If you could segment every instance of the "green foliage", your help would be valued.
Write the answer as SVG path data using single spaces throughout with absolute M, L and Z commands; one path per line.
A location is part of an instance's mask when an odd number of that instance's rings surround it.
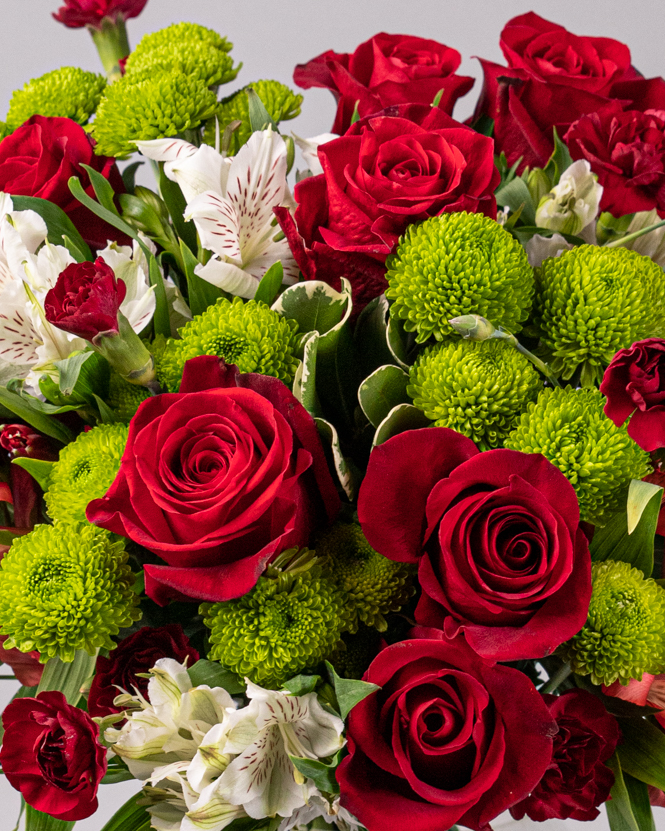
M 95 111 L 107 85 L 106 80 L 103 76 L 74 67 L 62 67 L 30 81 L 13 93 L 7 117 L 7 125 L 12 131 L 36 114 L 49 117 L 59 117 L 70 118 L 83 126 Z

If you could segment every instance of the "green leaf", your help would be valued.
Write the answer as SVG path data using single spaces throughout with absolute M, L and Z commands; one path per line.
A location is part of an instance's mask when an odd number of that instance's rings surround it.
M 332 794 L 339 793 L 339 786 L 335 776 L 335 772 L 341 759 L 342 749 L 335 756 L 329 765 L 317 760 L 292 756 L 289 757 L 296 768 L 303 776 L 312 780 L 317 788 L 321 791 Z
M 472 125 L 472 129 L 481 134 L 490 137 L 492 136 L 494 129 L 494 120 L 486 114 L 482 114 Z
M 387 318 L 389 310 L 388 301 L 383 294 L 369 302 L 360 314 L 356 322 L 354 333 L 355 345 L 362 377 L 366 377 L 379 367 L 388 364 L 397 363 L 388 346 L 387 337 Z
M 402 369 L 393 365 L 385 365 L 377 369 L 361 383 L 358 392 L 358 399 L 363 412 L 372 425 L 377 428 L 394 407 L 400 404 L 409 403 L 410 399 L 406 391 L 410 376 Z
M 558 184 L 562 174 L 573 162 L 567 147 L 559 137 L 555 126 L 553 129 L 554 149 L 553 153 L 544 169 L 551 180 L 554 187 Z
M 108 424 L 118 423 L 119 420 L 114 412 L 103 399 L 96 395 L 93 395 L 100 414 L 101 423 Z
M 321 411 L 316 390 L 316 362 L 318 350 L 319 333 L 314 331 L 305 335 L 301 343 L 301 347 L 303 351 L 303 357 L 294 376 L 293 387 L 293 393 L 296 398 L 305 408 L 310 415 L 317 417 L 321 415 Z
M 359 113 L 359 98 L 355 103 L 350 123 L 353 124 L 357 122 L 360 118 Z
M 109 181 L 100 173 L 89 165 L 81 164 L 81 167 L 86 170 L 89 175 L 92 186 L 96 196 L 100 204 L 109 211 L 119 217 L 117 208 L 114 201 L 115 196 L 115 192 Z
M 326 660 L 326 665 L 332 683 L 334 687 L 340 712 L 342 719 L 346 718 L 353 707 L 358 703 L 381 688 L 378 685 L 358 680 L 341 678 L 335 671 L 332 665 Z
M 445 88 L 441 88 L 437 93 L 434 98 L 431 104 L 432 108 L 438 108 Z
M 25 457 L 20 457 L 12 460 L 12 463 L 26 470 L 39 485 L 44 492 L 49 489 L 50 479 L 55 462 Z
M 74 661 L 68 663 L 62 662 L 58 657 L 49 659 L 45 666 L 38 688 L 38 693 L 46 691 L 59 691 L 63 693 L 70 704 L 76 707 L 81 697 L 81 688 L 88 679 L 93 675 L 96 661 L 96 654 L 90 655 L 84 651 L 80 650 L 75 653 Z
M 407 349 L 405 342 L 405 334 L 402 321 L 389 317 L 386 326 L 386 343 L 394 363 L 403 369 L 408 371 L 409 367 Z
M 636 719 L 622 721 L 621 765 L 624 772 L 649 785 L 665 791 L 665 734 L 650 722 L 645 719 Z
M 517 211 L 522 205 L 522 217 L 528 225 L 535 225 L 535 216 L 536 206 L 534 206 L 531 194 L 526 184 L 523 179 L 518 177 L 498 188 L 495 195 L 497 200 L 497 204 L 501 207 L 507 207 L 512 211 Z
M 272 118 L 266 109 L 261 99 L 254 89 L 250 87 L 247 91 L 250 124 L 253 132 L 264 130 L 271 126 L 278 133 L 278 125 Z
M 663 489 L 648 483 L 639 483 L 634 487 L 631 482 L 627 511 L 616 514 L 605 526 L 597 528 L 590 546 L 592 561 L 598 562 L 610 559 L 629 563 L 643 572 L 646 577 L 650 577 L 653 571 L 655 535 L 661 503 Z M 628 525 L 629 509 L 631 522 L 635 523 L 631 534 Z M 648 486 L 642 489 L 641 484 Z
M 21 534 L 12 532 L 12 531 L 6 528 L 0 528 L 0 545 L 12 546 L 13 541 L 18 537 L 23 535 Z
M 194 686 L 207 685 L 211 687 L 222 687 L 231 695 L 243 693 L 245 690 L 245 686 L 241 679 L 234 673 L 217 663 L 202 659 L 193 664 L 187 671 Z
M 258 302 L 262 302 L 269 306 L 274 303 L 279 293 L 283 279 L 283 267 L 281 261 L 276 261 L 266 272 L 260 282 L 254 298 Z
M 88 195 L 85 191 L 78 177 L 72 176 L 68 183 L 70 191 L 79 202 L 113 227 L 121 231 L 134 240 L 139 243 L 148 261 L 153 254 L 150 250 L 130 225 L 120 218 L 115 210 L 111 211 Z
M 338 292 L 326 283 L 312 280 L 296 284 L 287 288 L 271 308 L 284 316 L 297 321 L 301 332 L 306 334 L 314 330 L 323 336 L 341 323 L 350 311 L 348 307 L 349 302 L 348 294 Z
M 41 813 L 27 804 L 25 815 L 25 831 L 71 831 L 75 825 L 75 821 L 65 821 L 54 818 L 47 814 Z
M 150 816 L 146 809 L 143 805 L 138 805 L 137 802 L 142 798 L 143 794 L 137 794 L 129 799 L 113 816 L 103 827 L 100 831 L 149 831 L 150 827 Z
M 626 773 L 624 777 L 625 784 L 629 795 L 633 814 L 637 822 L 639 831 L 656 831 L 647 785 Z
M 86 261 L 86 256 L 84 252 L 79 249 L 75 242 L 71 240 L 69 236 L 65 234 L 63 237 L 63 244 L 78 264 Z
M 155 332 L 155 334 L 160 334 L 166 337 L 170 337 L 171 331 L 168 302 L 166 294 L 166 290 L 161 270 L 155 257 L 151 254 L 148 258 L 149 264 L 149 274 L 150 284 L 155 287 L 156 306 L 153 320 Z
M 128 193 L 133 194 L 135 187 L 136 174 L 139 168 L 145 163 L 141 161 L 136 161 L 126 166 L 121 173 L 124 185 Z
M 180 243 L 183 259 L 188 289 L 188 303 L 194 316 L 202 314 L 209 306 L 214 305 L 219 298 L 224 296 L 223 291 L 195 274 L 195 269 L 199 262 L 185 242 L 181 238 Z
M 290 679 L 283 684 L 283 688 L 294 695 L 299 696 L 305 695 L 314 691 L 321 678 L 319 675 L 304 675 L 300 674 Z
M 430 426 L 432 422 L 427 418 L 423 412 L 411 404 L 405 403 L 396 405 L 378 426 L 373 441 L 373 447 L 380 445 L 392 437 L 408 430 L 423 428 Z
M 66 396 L 71 395 L 77 382 L 83 364 L 93 355 L 92 351 L 85 351 L 71 355 L 66 359 L 54 362 L 59 371 L 59 388 L 61 393 Z
M 649 799 L 647 785 L 622 771 L 620 754 L 619 750 L 606 763 L 615 775 L 615 782 L 611 791 L 611 799 L 606 804 L 607 813 L 611 831 L 655 831 L 655 827 Z
M 74 435 L 66 426 L 57 420 L 46 415 L 42 407 L 40 411 L 31 403 L 30 399 L 9 391 L 6 387 L 0 387 L 0 404 L 17 416 L 36 429 L 48 436 L 66 444 L 73 440 Z
M 60 207 L 49 201 L 37 197 L 23 196 L 11 196 L 14 209 L 18 211 L 33 210 L 43 218 L 47 226 L 48 234 L 48 241 L 53 244 L 60 245 L 64 244 L 65 235 L 84 256 L 84 260 L 92 260 L 92 255 L 89 247 L 85 242 L 71 220 Z
M 345 493 L 351 501 L 355 498 L 357 486 L 355 472 L 350 463 L 342 452 L 338 434 L 336 428 L 327 420 L 320 418 L 314 418 L 319 434 L 323 441 L 324 445 L 329 448 L 332 455 L 333 466 L 339 481 Z

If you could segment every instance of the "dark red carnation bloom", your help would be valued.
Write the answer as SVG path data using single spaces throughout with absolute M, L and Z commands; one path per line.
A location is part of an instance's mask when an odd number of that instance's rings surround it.
M 600 207 L 616 216 L 657 208 L 660 217 L 665 216 L 665 110 L 651 110 L 644 113 L 636 110 L 623 110 L 620 104 L 615 102 L 600 111 L 583 116 L 572 125 L 565 136 L 572 158 L 588 160 L 603 189 Z
M 542 695 L 557 723 L 558 731 L 555 737 L 552 761 L 542 779 L 528 797 L 510 809 L 511 816 L 520 821 L 526 814 L 530 819 L 540 822 L 553 818 L 591 821 L 599 815 L 598 806 L 608 800 L 615 774 L 604 764 L 613 754 L 620 737 L 619 727 L 616 718 L 607 712 L 597 697 L 585 690 L 570 690 L 560 696 Z
M 5 649 L 4 643 L 8 636 L 6 635 L 0 635 L 0 664 L 5 664 L 13 670 L 15 676 L 22 685 L 29 687 L 37 686 L 40 682 L 44 667 L 39 660 L 39 653 L 35 651 L 24 653 L 17 649 Z
M 57 13 L 53 13 L 54 19 L 70 28 L 80 28 L 86 26 L 100 28 L 103 19 L 108 17 L 114 19 L 120 18 L 125 19 L 137 17 L 142 11 L 148 0 L 65 0 L 64 5 L 59 8 Z
M 500 177 L 494 163 L 492 140 L 480 135 L 455 121 L 440 110 L 420 105 L 403 105 L 358 121 L 343 136 L 319 146 L 318 153 L 324 173 L 299 182 L 294 192 L 298 204 L 294 222 L 285 210 L 275 209 L 296 260 L 306 279 L 321 279 L 337 286 L 340 274 L 349 278 L 354 290 L 354 305 L 362 306 L 386 288 L 384 262 L 410 223 L 443 213 L 467 210 L 496 217 L 496 204 L 493 194 Z
M 47 293 L 44 303 L 45 314 L 47 321 L 58 328 L 89 341 L 94 341 L 100 335 L 108 335 L 117 334 L 119 330 L 118 313 L 126 294 L 126 284 L 121 280 L 117 280 L 111 267 L 100 257 L 94 262 L 72 263 L 59 275 L 56 285 Z
M 121 708 L 115 706 L 113 702 L 116 696 L 120 694 L 119 688 L 132 694 L 135 688 L 146 697 L 149 679 L 138 676 L 149 672 L 160 658 L 170 658 L 191 667 L 199 658 L 199 653 L 192 647 L 179 624 L 170 624 L 159 628 L 143 627 L 137 632 L 121 641 L 115 649 L 110 652 L 108 657 L 99 656 L 97 660 L 95 674 L 88 697 L 88 711 L 92 717 L 104 717 L 111 714 L 121 712 Z
M 431 105 L 440 92 L 439 108 L 452 115 L 456 100 L 467 93 L 474 84 L 474 78 L 455 75 L 462 58 L 456 50 L 432 40 L 406 35 L 379 33 L 363 43 L 352 53 L 336 53 L 330 50 L 303 64 L 297 66 L 294 72 L 294 82 L 302 88 L 321 87 L 330 89 L 339 104 L 332 131 L 341 134 L 349 129 L 356 106 L 360 118 L 394 105 L 413 103 Z
M 638 108 L 658 106 L 655 102 L 665 100 L 665 83 L 661 78 L 646 80 L 631 66 L 631 56 L 627 46 L 613 39 L 577 36 L 531 12 L 511 19 L 502 30 L 500 45 L 509 66 L 503 66 L 481 59 L 484 75 L 484 84 L 474 117 L 488 116 L 494 120 L 494 135 L 497 151 L 504 151 L 511 165 L 522 156 L 522 167 L 527 165 L 544 167 L 553 149 L 553 126 L 561 137 L 580 116 L 598 111 L 612 99 L 619 99 Z
M 471 646 L 483 657 L 504 661 L 543 657 L 579 631 L 586 621 L 591 592 L 591 564 L 586 538 L 579 525 L 579 507 L 573 488 L 560 471 L 541 455 L 500 449 L 480 453 L 472 441 L 448 428 L 428 428 L 404 432 L 373 450 L 359 496 L 358 513 L 362 529 L 372 547 L 394 561 L 419 563 L 419 578 L 423 593 L 416 611 L 417 622 L 443 630 L 451 638 L 462 630 Z M 425 469 L 414 460 L 428 459 Z
M 27 457 L 44 460 L 57 460 L 58 454 L 54 450 L 49 439 L 28 425 L 20 424 L 0 424 L 0 447 L 12 458 Z M 14 507 L 14 525 L 21 529 L 30 529 L 37 520 L 38 501 L 41 490 L 35 479 L 23 468 L 12 464 L 9 469 L 10 481 L 10 498 L 2 501 L 11 501 Z
M 160 604 L 173 597 L 221 601 L 242 596 L 254 586 L 267 563 L 284 549 L 306 545 L 314 529 L 335 516 L 339 502 L 314 421 L 281 380 L 257 374 L 240 375 L 235 366 L 224 366 L 215 356 L 202 356 L 187 361 L 179 394 L 164 394 L 144 400 L 130 424 L 129 434 L 119 473 L 105 497 L 91 501 L 86 512 L 90 522 L 128 537 L 161 557 L 168 565 L 145 565 L 146 593 Z
M 556 724 L 529 678 L 514 669 L 489 663 L 478 656 L 461 637 L 451 640 L 430 629 L 413 630 L 418 639 L 408 640 L 386 647 L 373 661 L 363 679 L 382 687 L 351 709 L 348 725 L 348 754 L 338 769 L 342 805 L 358 818 L 369 831 L 384 831 L 395 826 L 395 817 L 406 817 L 411 831 L 442 831 L 458 822 L 476 831 L 489 828 L 488 822 L 531 792 L 549 766 Z
M 0 142 L 0 190 L 11 195 L 33 196 L 51 201 L 65 211 L 84 239 L 95 248 L 105 248 L 108 239 L 128 241 L 125 235 L 121 234 L 82 205 L 70 192 L 67 181 L 73 176 L 79 177 L 86 194 L 95 197 L 88 173 L 80 166 L 85 163 L 107 178 L 116 193 L 123 193 L 125 189 L 115 159 L 94 154 L 92 142 L 81 126 L 69 119 L 36 115 Z
M 603 411 L 618 427 L 629 419 L 628 434 L 641 448 L 649 452 L 665 446 L 665 340 L 658 338 L 651 338 L 635 343 L 629 348 L 618 351 L 605 372 L 600 390 L 608 399 Z
M 68 704 L 61 692 L 42 692 L 35 698 L 14 699 L 4 710 L 2 717 L 5 733 L 0 753 L 0 764 L 10 784 L 22 794 L 27 804 L 39 811 L 65 821 L 76 821 L 91 816 L 98 809 L 97 789 L 107 769 L 106 750 L 98 741 L 98 728 L 87 713 Z

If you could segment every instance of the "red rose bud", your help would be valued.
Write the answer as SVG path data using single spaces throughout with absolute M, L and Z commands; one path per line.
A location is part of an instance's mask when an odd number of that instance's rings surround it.
M 15 699 L 5 709 L 2 716 L 5 733 L 0 755 L 0 764 L 10 784 L 22 794 L 27 804 L 39 811 L 65 821 L 76 821 L 91 816 L 98 808 L 97 789 L 107 769 L 105 748 L 98 742 L 98 728 L 87 713 L 68 704 L 61 692 L 43 692 L 36 698 Z
M 665 339 L 650 338 L 635 343 L 629 348 L 618 351 L 605 372 L 600 389 L 607 399 L 604 412 L 618 427 L 628 420 L 628 435 L 645 451 L 650 452 L 665 446 Z
M 117 280 L 113 271 L 100 257 L 93 263 L 71 263 L 59 276 L 56 284 L 46 295 L 44 306 L 47 321 L 56 327 L 86 340 L 100 353 L 123 378 L 131 383 L 152 387 L 155 378 L 154 363 L 152 357 L 119 308 L 125 298 L 126 286 L 122 280 Z
M 65 0 L 64 4 L 53 16 L 55 20 L 70 28 L 81 28 L 86 26 L 99 28 L 106 17 L 116 20 L 120 17 L 124 20 L 139 16 L 148 0 Z

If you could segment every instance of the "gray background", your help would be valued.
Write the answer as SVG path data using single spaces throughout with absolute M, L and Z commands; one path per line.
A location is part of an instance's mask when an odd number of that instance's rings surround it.
M 456 48 L 464 56 L 459 73 L 479 77 L 479 66 L 473 55 L 501 62 L 502 58 L 498 44 L 501 27 L 513 16 L 532 10 L 569 28 L 574 33 L 617 38 L 630 46 L 634 65 L 647 77 L 665 73 L 665 9 L 662 0 L 559 0 L 555 3 L 536 0 L 340 0 L 325 2 L 318 0 L 150 0 L 141 17 L 128 22 L 131 43 L 136 43 L 143 34 L 184 19 L 217 29 L 235 44 L 233 56 L 245 65 L 237 80 L 238 86 L 263 78 L 274 78 L 290 85 L 293 67 L 326 50 L 352 51 L 358 44 L 379 31 L 417 35 L 434 39 Z M 4 118 L 12 91 L 26 81 L 65 64 L 99 72 L 100 67 L 92 41 L 85 30 L 68 30 L 52 20 L 49 14 L 57 8 L 58 0 L 0 0 L 0 118 Z M 288 125 L 303 138 L 330 130 L 336 108 L 329 92 L 316 89 L 305 92 L 303 114 Z M 133 791 L 133 783 L 102 787 L 99 814 L 77 824 L 76 831 L 100 831 L 105 821 Z M 1 830 L 12 829 L 18 812 L 18 795 L 0 778 Z M 537 824 L 524 821 L 518 827 L 554 831 L 573 829 L 603 831 L 609 827 L 603 813 L 595 823 L 550 822 Z M 458 105 L 455 116 L 462 120 L 471 113 L 479 90 L 479 83 Z M 4 706 L 15 690 L 14 683 L 0 680 L 0 708 Z M 508 816 L 494 822 L 496 831 L 515 827 Z M 665 811 L 656 808 L 657 831 L 665 831 Z

